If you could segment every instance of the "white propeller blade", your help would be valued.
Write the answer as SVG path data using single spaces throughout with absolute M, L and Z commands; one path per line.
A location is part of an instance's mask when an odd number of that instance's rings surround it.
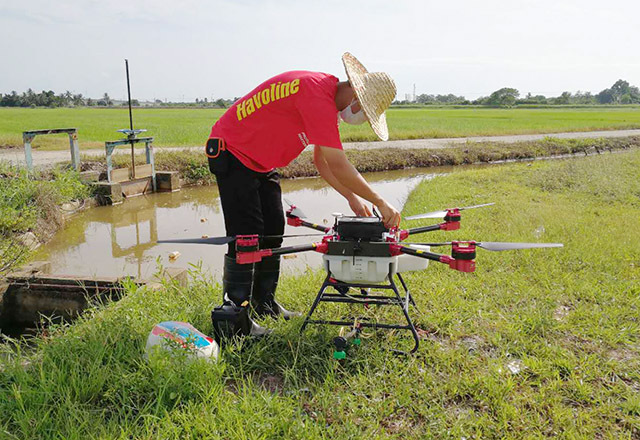
M 475 244 L 478 245 L 477 246 L 490 251 L 494 251 L 517 250 L 521 249 L 544 248 L 552 248 L 563 247 L 563 243 L 521 243 L 499 242 L 479 242 Z
M 301 218 L 306 218 L 306 216 L 303 211 L 296 206 L 290 201 L 286 198 L 282 198 L 289 206 L 293 208 L 291 212 L 292 215 Z
M 476 246 L 491 251 L 499 251 L 514 250 L 540 248 L 552 248 L 563 247 L 563 243 L 525 243 L 503 242 L 475 242 Z M 451 245 L 453 242 L 442 242 L 438 243 L 402 243 L 410 247 L 423 246 L 430 246 L 434 247 Z
M 405 217 L 405 220 L 410 220 L 428 218 L 441 218 L 445 216 L 448 210 L 441 210 L 412 216 L 408 217 Z M 459 208 L 457 208 L 461 211 L 467 209 L 473 209 L 481 207 L 490 206 L 496 203 L 487 203 Z

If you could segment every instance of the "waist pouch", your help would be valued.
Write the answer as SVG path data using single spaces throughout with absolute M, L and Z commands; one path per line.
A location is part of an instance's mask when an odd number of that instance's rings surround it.
M 210 172 L 217 175 L 225 174 L 228 170 L 229 166 L 229 158 L 230 154 L 226 149 L 226 145 L 224 139 L 218 138 L 210 138 L 207 142 L 205 150 L 205 153 L 208 159 L 208 164 Z

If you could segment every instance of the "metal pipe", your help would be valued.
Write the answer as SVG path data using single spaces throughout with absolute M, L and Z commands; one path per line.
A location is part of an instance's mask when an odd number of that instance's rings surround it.
M 129 137 L 135 136 L 134 135 L 133 129 L 132 111 L 131 96 L 130 89 L 129 68 L 127 59 L 125 59 L 126 73 L 127 81 L 128 101 L 129 115 L 130 123 L 130 127 L 131 133 L 130 131 Z M 134 143 L 135 142 L 131 141 L 131 149 L 132 171 L 132 179 L 135 179 L 135 162 L 134 147 Z

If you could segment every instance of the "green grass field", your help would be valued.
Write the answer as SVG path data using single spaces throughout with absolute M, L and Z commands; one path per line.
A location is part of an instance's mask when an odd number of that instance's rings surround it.
M 207 333 L 211 332 L 210 309 L 220 302 L 220 287 L 197 275 L 188 289 L 171 286 L 155 291 L 130 286 L 128 295 L 120 301 L 91 311 L 69 328 L 50 331 L 30 349 L 13 354 L 5 344 L 0 377 L 0 438 L 203 439 L 331 439 L 433 438 L 442 439 L 637 439 L 640 435 L 640 244 L 637 233 L 640 228 L 640 151 L 635 151 L 574 159 L 499 166 L 469 171 L 463 169 L 421 184 L 410 196 L 404 216 L 454 205 L 496 202 L 496 206 L 464 212 L 461 230 L 422 235 L 425 240 L 472 239 L 491 241 L 535 241 L 564 242 L 565 248 L 496 253 L 478 250 L 476 273 L 460 274 L 439 263 L 406 277 L 420 311 L 412 313 L 424 336 L 417 354 L 398 358 L 385 349 L 403 341 L 400 334 L 366 334 L 360 347 L 353 347 L 342 365 L 333 360 L 331 340 L 337 329 L 314 327 L 299 335 L 300 321 L 264 321 L 276 331 L 266 339 L 227 348 L 219 364 L 188 363 L 180 356 L 156 356 L 149 362 L 143 356 L 146 336 L 154 323 L 170 319 L 188 321 Z M 282 280 L 278 298 L 291 309 L 307 310 L 323 275 L 318 271 Z M 323 316 L 334 318 L 363 311 L 336 308 Z M 425 219 L 405 226 L 431 224 Z
M 640 128 L 640 108 L 635 107 L 603 109 L 603 107 L 579 109 L 452 109 L 448 108 L 406 109 L 392 109 L 387 112 L 391 139 L 411 139 L 535 133 Z M 128 113 L 126 108 L 117 109 L 81 108 L 75 109 L 24 109 L 0 108 L 0 146 L 22 146 L 22 131 L 49 128 L 78 127 L 81 148 L 102 148 L 105 141 L 118 139 L 122 136 L 115 130 L 128 127 Z M 135 126 L 148 129 L 148 135 L 155 137 L 155 146 L 200 146 L 208 136 L 212 125 L 224 111 L 215 109 L 134 109 Z M 351 126 L 344 124 L 341 129 L 343 141 L 375 140 L 375 136 L 368 126 Z M 37 137 L 34 146 L 46 148 L 69 148 L 66 135 Z

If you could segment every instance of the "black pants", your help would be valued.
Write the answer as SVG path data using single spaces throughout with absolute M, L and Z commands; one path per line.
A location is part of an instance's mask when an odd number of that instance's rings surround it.
M 268 235 L 284 235 L 285 219 L 283 210 L 279 175 L 275 170 L 267 173 L 259 173 L 249 169 L 230 153 L 225 151 L 227 163 L 224 171 L 215 173 L 219 190 L 227 236 L 257 234 L 261 236 Z M 282 243 L 282 238 L 271 237 L 260 240 L 260 248 L 271 248 L 280 247 Z M 235 258 L 235 241 L 229 244 L 228 255 Z

